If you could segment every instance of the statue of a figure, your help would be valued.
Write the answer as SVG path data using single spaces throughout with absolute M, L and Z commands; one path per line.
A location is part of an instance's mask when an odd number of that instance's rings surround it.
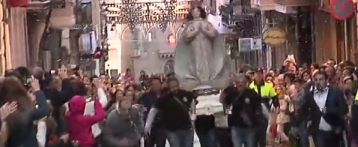
M 219 35 L 217 31 L 210 22 L 206 21 L 206 14 L 204 9 L 200 7 L 196 7 L 189 12 L 186 25 L 182 35 L 176 47 L 175 55 L 174 60 L 174 68 L 176 75 L 179 80 L 183 89 L 190 90 L 204 88 L 216 88 L 221 89 L 227 87 L 229 75 L 230 63 L 225 47 L 224 37 Z

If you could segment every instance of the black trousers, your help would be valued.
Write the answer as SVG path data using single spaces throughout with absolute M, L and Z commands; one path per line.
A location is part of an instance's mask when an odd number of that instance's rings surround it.
M 338 147 L 340 146 L 341 134 L 342 133 L 336 134 L 332 131 L 323 131 L 319 130 L 313 134 L 313 138 L 315 146 L 316 147 Z
M 219 147 L 233 147 L 232 139 L 231 136 L 231 132 L 229 128 L 215 128 L 215 133 L 217 141 L 219 145 Z
M 165 147 L 166 139 L 166 133 L 164 129 L 157 127 L 153 127 L 151 131 L 151 134 L 146 138 L 145 145 L 147 147 L 155 147 L 153 146 L 160 147 Z
M 262 123 L 259 127 L 256 133 L 256 141 L 259 147 L 266 147 L 266 132 L 268 125 L 268 121 L 265 119 L 264 123 L 263 121 Z

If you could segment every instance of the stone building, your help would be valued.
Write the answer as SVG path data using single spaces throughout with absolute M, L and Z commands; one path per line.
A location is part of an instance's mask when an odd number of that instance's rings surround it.
M 183 21 L 190 7 L 191 1 L 183 1 L 179 0 L 175 10 L 177 17 L 181 18 L 174 22 L 169 23 L 167 27 L 163 29 L 158 22 L 138 24 L 133 31 L 129 27 L 127 24 L 108 24 L 107 28 L 109 33 L 108 42 L 110 44 L 109 51 L 109 60 L 104 64 L 112 76 L 116 76 L 120 73 L 124 73 L 127 69 L 131 69 L 135 75 L 136 79 L 138 79 L 140 71 L 142 70 L 149 74 L 154 73 L 167 73 L 173 71 L 173 59 L 177 38 L 179 38 L 183 27 Z M 115 13 L 107 14 L 108 19 L 119 17 L 119 15 Z M 153 7 L 153 11 L 159 11 L 154 9 Z M 110 10 L 114 11 L 116 10 L 112 9 Z
M 76 1 L 60 0 L 7 0 L 0 1 L 0 19 L 2 19 L 0 27 L 0 35 L 2 36 L 0 42 L 0 73 L 2 74 L 4 70 L 21 66 L 35 66 L 40 65 L 44 67 L 46 63 L 51 63 L 51 51 L 58 51 L 61 46 L 68 46 L 69 42 L 66 39 L 66 29 L 70 28 L 74 24 L 73 7 Z M 57 40 L 63 40 L 61 41 L 53 42 L 52 46 L 46 46 L 46 40 L 50 40 L 47 35 L 54 30 L 58 31 Z
M 325 62 L 329 59 L 334 59 L 338 61 L 351 60 L 358 63 L 357 36 L 356 14 L 345 20 L 337 20 L 331 15 L 330 8 L 333 1 L 327 0 L 258 0 L 260 1 L 250 0 L 251 7 L 257 9 L 263 19 L 257 21 L 261 22 L 262 26 L 267 28 L 272 27 L 277 27 L 285 31 L 287 35 L 286 42 L 280 46 L 270 47 L 260 56 L 270 57 L 267 59 L 273 63 L 266 67 L 280 67 L 287 54 L 291 54 L 295 55 L 298 64 L 309 64 L 314 62 L 321 63 Z M 355 0 L 353 5 L 356 5 Z

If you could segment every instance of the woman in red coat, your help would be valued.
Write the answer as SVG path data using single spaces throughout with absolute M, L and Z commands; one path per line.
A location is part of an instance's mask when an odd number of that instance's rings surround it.
M 99 101 L 100 100 L 95 99 L 94 102 L 95 115 L 84 115 L 85 108 L 86 104 L 86 101 L 84 97 L 80 96 L 76 96 L 70 100 L 68 104 L 69 110 L 66 115 L 66 120 L 68 124 L 68 130 L 70 141 L 76 145 L 74 146 L 83 147 L 94 147 L 96 144 L 94 136 L 93 137 L 91 126 L 103 120 L 105 116 L 105 113 L 103 108 Z

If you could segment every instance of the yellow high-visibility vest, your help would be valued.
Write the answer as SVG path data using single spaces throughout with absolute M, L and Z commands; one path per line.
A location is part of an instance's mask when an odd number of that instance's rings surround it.
M 265 82 L 263 86 L 262 84 L 260 88 L 261 92 L 261 96 L 264 98 L 271 98 L 277 95 L 276 94 L 276 93 L 273 87 L 272 83 Z M 258 93 L 258 89 L 257 85 L 253 84 L 255 83 L 253 81 L 249 86 L 250 88 L 254 90 Z

